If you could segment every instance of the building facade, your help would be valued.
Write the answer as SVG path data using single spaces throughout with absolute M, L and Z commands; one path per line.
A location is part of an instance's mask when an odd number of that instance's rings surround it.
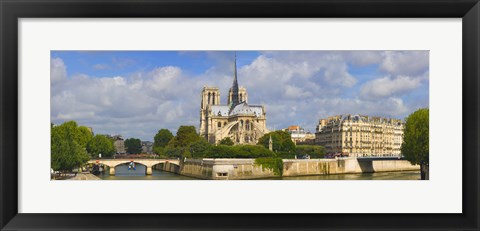
M 120 135 L 115 135 L 110 137 L 114 140 L 114 147 L 116 151 L 116 154 L 126 154 L 125 146 L 124 144 L 124 140 L 122 136 Z
M 351 156 L 398 156 L 402 153 L 400 150 L 403 138 L 403 128 L 404 124 L 402 120 L 355 115 L 339 115 L 330 117 L 326 119 L 321 119 L 317 127 L 316 138 L 316 143 L 325 147 L 326 153 L 347 153 Z
M 316 137 L 314 136 L 316 135 L 307 131 L 301 127 L 297 125 L 293 125 L 281 130 L 288 132 L 291 136 L 292 141 L 296 144 L 313 144 Z
M 142 148 L 142 153 L 147 154 L 153 154 L 153 142 L 149 141 L 143 141 L 141 142 Z
M 235 56 L 234 71 L 234 75 L 233 84 L 229 91 L 226 105 L 222 105 L 220 101 L 220 90 L 216 87 L 211 87 L 205 86 L 202 90 L 201 96 L 200 123 L 199 131 L 200 135 L 206 139 L 211 143 L 218 143 L 226 137 L 230 137 L 234 144 L 256 144 L 259 138 L 269 132 L 266 128 L 266 113 L 264 105 L 252 105 L 248 104 L 248 94 L 246 89 L 238 86 L 236 63 L 236 58 Z

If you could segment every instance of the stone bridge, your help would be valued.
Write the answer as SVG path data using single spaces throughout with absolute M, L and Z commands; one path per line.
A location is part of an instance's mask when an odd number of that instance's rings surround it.
M 136 164 L 140 164 L 146 166 L 146 174 L 151 176 L 152 172 L 152 167 L 155 165 L 165 163 L 169 163 L 177 165 L 179 165 L 179 160 L 177 159 L 98 159 L 100 160 L 91 160 L 87 162 L 90 164 L 101 164 L 109 167 L 109 172 L 111 176 L 115 175 L 115 167 L 119 165 L 131 163 L 131 160 Z

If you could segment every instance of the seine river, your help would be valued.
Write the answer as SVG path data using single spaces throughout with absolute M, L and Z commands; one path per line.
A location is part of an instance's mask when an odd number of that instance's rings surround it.
M 420 171 L 406 171 L 404 172 L 395 172 L 375 173 L 353 174 L 322 175 L 314 176 L 286 177 L 269 178 L 263 180 L 420 180 Z M 104 180 L 200 180 L 198 179 L 180 175 L 173 173 L 153 169 L 152 175 L 145 175 L 145 167 L 141 165 L 137 165 L 136 171 L 129 171 L 126 165 L 116 167 L 116 176 L 109 176 L 108 172 L 105 174 L 98 176 Z

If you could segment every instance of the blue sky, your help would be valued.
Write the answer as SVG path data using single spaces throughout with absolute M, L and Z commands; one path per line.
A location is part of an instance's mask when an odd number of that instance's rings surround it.
M 232 83 L 234 55 L 232 51 L 51 51 L 51 121 L 57 124 L 70 120 L 76 120 L 79 124 L 92 127 L 95 133 L 106 134 L 120 134 L 127 138 L 134 137 L 144 140 L 152 140 L 156 132 L 161 128 L 167 128 L 175 132 L 179 125 L 199 125 L 200 93 L 204 85 L 220 87 L 221 104 L 226 104 L 226 94 Z M 292 125 L 299 125 L 310 131 L 314 132 L 319 119 L 338 114 L 360 114 L 404 119 L 408 114 L 421 107 L 428 107 L 429 97 L 429 51 L 237 51 L 237 64 L 239 85 L 246 87 L 249 95 L 249 104 L 265 104 L 267 113 L 267 128 L 272 129 L 280 129 Z

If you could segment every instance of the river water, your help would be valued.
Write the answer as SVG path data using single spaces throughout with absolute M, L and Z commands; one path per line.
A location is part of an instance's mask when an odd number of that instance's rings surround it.
M 321 175 L 313 176 L 284 177 L 280 177 L 264 179 L 262 180 L 420 180 L 420 171 L 406 171 L 404 172 L 392 172 L 374 173 L 352 174 Z M 122 165 L 115 168 L 116 174 L 115 176 L 111 176 L 107 173 L 99 175 L 100 178 L 104 180 L 198 180 L 200 179 L 179 175 L 174 173 L 161 171 L 154 169 L 152 171 L 152 175 L 145 175 L 145 166 L 137 165 L 135 170 L 128 170 L 127 165 Z

